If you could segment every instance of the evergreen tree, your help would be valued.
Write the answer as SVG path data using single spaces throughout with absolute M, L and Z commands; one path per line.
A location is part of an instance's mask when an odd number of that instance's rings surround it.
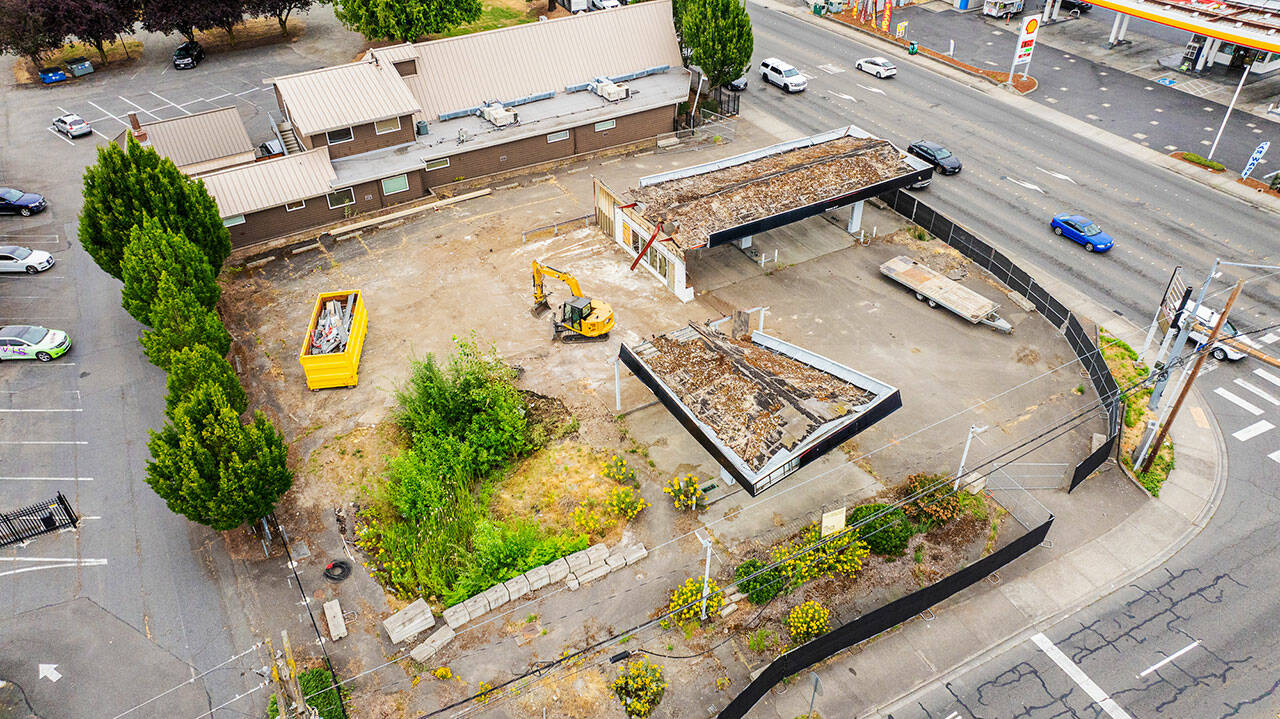
M 204 344 L 220 356 L 225 356 L 230 349 L 231 339 L 217 313 L 201 305 L 192 293 L 180 290 L 168 273 L 163 272 L 158 283 L 157 298 L 153 306 L 149 323 L 151 327 L 140 339 L 149 360 L 157 366 L 168 371 L 171 365 L 172 355 L 186 348 Z
M 172 415 L 178 406 L 203 385 L 212 384 L 219 388 L 227 400 L 230 407 L 238 414 L 243 414 L 247 407 L 247 397 L 230 363 L 207 345 L 199 344 L 171 353 L 167 381 L 166 413 Z
M 717 87 L 741 77 L 749 66 L 753 49 L 753 39 L 750 19 L 743 5 L 737 0 L 684 0 L 681 13 L 682 41 L 691 51 L 690 62 L 702 69 L 710 87 Z
M 360 33 L 370 40 L 398 40 L 404 42 L 414 41 L 428 34 L 443 32 L 459 25 L 475 21 L 480 17 L 482 6 L 480 0 L 334 0 L 336 18 L 348 28 Z
M 183 235 L 207 256 L 215 277 L 231 250 L 229 235 L 221 220 L 217 206 L 200 181 L 185 177 L 168 158 L 163 158 L 152 149 L 142 147 L 130 135 L 126 151 L 112 142 L 99 148 L 97 163 L 87 168 L 84 174 L 83 207 L 80 217 L 79 238 L 83 246 L 101 268 L 113 277 L 121 278 L 120 263 L 133 227 L 142 225 L 144 216 L 149 215 L 159 220 L 169 231 Z
M 152 432 L 148 445 L 151 455 L 146 471 L 146 481 L 174 512 L 219 531 L 229 530 L 271 514 L 279 497 L 292 486 L 292 473 L 287 466 L 287 448 L 281 436 L 260 411 L 249 425 L 242 425 L 238 415 L 218 386 L 207 383 L 199 386 L 171 413 L 171 420 L 160 433 Z
M 141 225 L 133 227 L 121 261 L 122 289 L 122 305 L 135 319 L 145 324 L 150 323 L 152 308 L 156 301 L 161 274 L 168 274 L 179 291 L 190 293 L 201 306 L 211 310 L 220 297 L 220 290 L 206 256 L 183 236 L 169 231 L 157 220 L 144 212 Z

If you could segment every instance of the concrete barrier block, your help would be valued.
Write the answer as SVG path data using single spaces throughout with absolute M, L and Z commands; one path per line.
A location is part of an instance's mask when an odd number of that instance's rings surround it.
M 564 558 L 568 565 L 569 571 L 575 573 L 585 570 L 593 562 L 588 554 L 588 550 L 583 550 L 569 555 Z
M 551 581 L 548 569 L 545 565 L 530 570 L 524 575 L 529 585 L 530 592 L 536 591 L 541 588 L 548 585 Z
M 599 564 L 605 561 L 610 554 L 608 546 L 602 543 L 598 543 L 589 547 L 585 551 L 590 560 L 590 564 Z
M 495 610 L 509 601 L 510 597 L 505 586 L 497 583 L 481 594 L 488 600 L 490 610 Z
M 487 597 L 482 593 L 474 596 L 464 602 L 463 605 L 466 609 L 470 621 L 478 618 L 491 610 Z
M 505 582 L 503 586 L 505 587 L 511 600 L 518 599 L 526 595 L 530 592 L 530 584 L 524 574 L 520 575 Z
M 603 563 L 596 565 L 592 565 L 586 572 L 575 574 L 580 584 L 584 584 L 596 580 L 608 574 L 611 570 L 607 564 Z
M 565 581 L 567 588 L 571 591 L 577 591 L 580 587 L 580 583 L 575 574 L 570 573 L 566 578 Z
M 410 656 L 419 663 L 424 663 L 453 639 L 456 634 L 452 627 L 446 625 L 440 628 L 410 652 Z
M 623 555 L 626 559 L 626 564 L 631 565 L 647 557 L 647 550 L 643 544 L 638 543 L 629 545 L 625 549 Z
M 455 629 L 461 626 L 470 620 L 470 614 L 464 602 L 444 610 L 442 616 L 445 622 L 451 627 Z
M 424 600 L 420 598 L 392 615 L 382 622 L 392 643 L 397 644 L 412 638 L 421 632 L 434 626 L 435 620 L 430 609 Z
M 721 617 L 725 617 L 737 610 L 737 603 L 731 603 L 726 605 L 721 608 L 719 613 Z
M 570 568 L 565 558 L 561 558 L 545 565 L 548 575 L 548 583 L 554 583 L 564 580 L 570 573 Z
M 626 566 L 626 561 L 625 556 L 616 554 L 614 555 L 610 555 L 606 560 L 605 564 L 610 572 L 620 569 Z
M 348 635 L 348 633 L 338 598 L 324 603 L 323 608 L 331 639 L 336 641 Z

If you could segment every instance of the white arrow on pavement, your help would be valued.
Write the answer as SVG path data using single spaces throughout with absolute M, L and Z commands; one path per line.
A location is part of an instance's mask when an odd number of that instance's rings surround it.
M 850 101 L 857 102 L 857 99 L 852 96 L 843 93 L 832 91 L 831 94 L 842 99 Z
M 1064 174 L 1042 168 L 1037 166 L 1036 169 L 1056 178 L 1070 182 L 1073 184 L 1078 184 L 1070 177 Z
M 886 94 L 884 91 L 878 88 L 870 87 L 863 85 L 859 83 L 855 83 L 860 87 L 871 92 L 877 93 L 882 95 Z
M 42 679 L 46 678 L 55 683 L 62 678 L 61 673 L 56 670 L 56 664 L 38 664 L 38 678 Z
M 1019 180 L 1015 178 L 1005 176 L 1002 178 L 1025 188 L 1033 190 L 1045 194 L 1043 189 L 1031 183 Z

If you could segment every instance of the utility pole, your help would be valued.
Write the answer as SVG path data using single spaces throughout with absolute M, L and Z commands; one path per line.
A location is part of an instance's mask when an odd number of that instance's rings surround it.
M 1205 350 L 1199 353 L 1188 378 L 1181 390 L 1172 408 L 1169 416 L 1154 440 L 1145 460 L 1137 472 L 1144 473 L 1149 470 L 1183 402 L 1205 361 L 1210 349 L 1214 344 L 1225 321 L 1244 284 L 1244 280 L 1238 280 L 1224 308 L 1204 345 Z
M 1221 262 L 1220 258 L 1216 258 L 1212 268 L 1201 287 L 1194 305 L 1189 311 L 1188 318 L 1179 329 L 1173 347 L 1175 352 L 1184 346 L 1188 335 L 1202 305 L 1209 286 L 1217 273 Z M 1148 406 L 1153 412 L 1157 409 L 1164 390 L 1169 378 L 1168 368 L 1162 368 L 1157 377 Z M 1157 363 L 1164 358 L 1158 356 Z

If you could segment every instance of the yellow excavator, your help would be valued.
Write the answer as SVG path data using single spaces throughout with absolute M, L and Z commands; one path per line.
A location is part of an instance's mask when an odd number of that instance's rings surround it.
M 614 326 L 614 314 L 609 304 L 583 296 L 579 283 L 573 275 L 542 264 L 534 260 L 532 266 L 534 304 L 531 311 L 536 318 L 551 309 L 544 285 L 544 276 L 562 280 L 568 287 L 573 296 L 562 305 L 560 315 L 552 318 L 553 334 L 551 339 L 572 342 L 602 341 L 607 339 L 610 331 Z

